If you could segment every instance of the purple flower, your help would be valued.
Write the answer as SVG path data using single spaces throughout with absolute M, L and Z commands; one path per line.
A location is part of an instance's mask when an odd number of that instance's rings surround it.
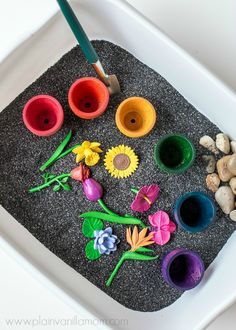
M 83 190 L 87 198 L 91 201 L 97 202 L 102 196 L 103 194 L 103 189 L 101 185 L 95 180 L 91 178 L 89 178 L 83 181 Z
M 98 230 L 94 231 L 94 238 L 95 236 L 94 245 L 94 249 L 96 249 L 98 250 L 100 254 L 105 254 L 109 255 L 112 251 L 113 252 L 117 250 L 117 245 L 119 242 L 117 236 L 112 234 L 112 229 L 113 228 L 109 227 L 104 230 Z
M 156 184 L 151 184 L 153 185 L 145 186 L 147 185 L 144 186 L 138 191 L 134 189 L 131 190 L 135 192 L 136 192 L 136 196 L 134 200 L 131 205 L 131 209 L 134 211 L 140 212 L 144 212 L 148 210 L 151 206 L 157 199 L 159 196 L 160 191 L 160 187 Z

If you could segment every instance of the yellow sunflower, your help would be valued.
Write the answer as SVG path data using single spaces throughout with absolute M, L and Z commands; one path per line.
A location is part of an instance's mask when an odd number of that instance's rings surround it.
M 138 157 L 130 147 L 123 145 L 119 145 L 108 150 L 105 156 L 104 162 L 106 170 L 114 177 L 117 178 L 126 178 L 133 174 L 137 168 L 139 163 Z

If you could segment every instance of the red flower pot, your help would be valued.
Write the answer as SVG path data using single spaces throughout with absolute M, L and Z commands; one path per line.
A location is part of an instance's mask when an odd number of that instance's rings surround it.
M 74 114 L 81 118 L 86 119 L 92 119 L 97 117 L 103 114 L 106 109 L 108 105 L 109 99 L 109 93 L 107 88 L 99 79 L 91 77 L 86 77 L 78 80 L 73 83 L 69 90 L 68 99 L 70 107 Z
M 58 131 L 61 127 L 63 123 L 64 117 L 64 113 L 61 105 L 54 97 L 47 95 L 37 95 L 29 100 L 26 104 L 23 110 L 23 120 L 26 127 L 34 134 L 40 136 L 48 136 L 52 135 Z

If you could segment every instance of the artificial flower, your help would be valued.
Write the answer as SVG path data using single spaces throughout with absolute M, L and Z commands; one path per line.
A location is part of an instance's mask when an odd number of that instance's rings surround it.
M 79 146 L 72 150 L 74 152 L 73 153 L 77 154 L 76 159 L 76 161 L 77 163 L 85 159 L 85 164 L 89 166 L 93 166 L 97 164 L 100 158 L 99 153 L 103 152 L 102 151 L 100 148 L 101 143 L 96 142 L 84 141 L 81 146 Z
M 139 163 L 138 157 L 130 147 L 123 145 L 119 145 L 108 150 L 105 156 L 104 162 L 106 170 L 114 177 L 117 178 L 126 178 L 133 174 L 137 168 Z
M 112 229 L 113 228 L 109 227 L 104 230 L 95 230 L 94 233 L 95 240 L 94 241 L 94 249 L 96 249 L 98 250 L 100 254 L 105 254 L 109 255 L 112 251 L 113 252 L 117 250 L 117 245 L 119 242 L 117 236 L 112 234 Z
M 126 261 L 132 260 L 145 261 L 153 261 L 159 257 L 158 255 L 156 256 L 152 256 L 144 254 L 147 253 L 154 252 L 150 249 L 144 247 L 146 246 L 155 243 L 152 239 L 153 234 L 149 233 L 146 237 L 148 228 L 143 228 L 139 234 L 137 226 L 135 226 L 132 234 L 130 228 L 127 229 L 126 234 L 126 238 L 128 243 L 130 244 L 131 248 L 130 250 L 123 253 L 120 259 L 106 282 L 106 286 L 110 286 L 122 264 Z
M 131 209 L 134 211 L 140 212 L 144 212 L 148 210 L 151 206 L 157 199 L 159 195 L 160 191 L 160 187 L 156 184 L 153 184 L 148 186 L 146 185 L 144 186 L 139 190 L 133 188 L 131 191 L 136 193 L 136 196 L 134 200 L 131 205 Z
M 176 226 L 175 223 L 170 220 L 169 215 L 165 212 L 161 210 L 152 215 L 149 215 L 148 219 L 152 227 L 151 233 L 153 234 L 153 240 L 159 245 L 163 245 L 167 243 L 170 239 L 171 233 L 172 233 L 176 230 Z
M 126 233 L 126 239 L 128 243 L 131 247 L 130 251 L 133 252 L 140 248 L 154 243 L 154 242 L 152 239 L 154 234 L 150 232 L 148 236 L 146 236 L 148 228 L 145 228 L 140 231 L 140 234 L 138 231 L 138 227 L 136 226 L 134 226 L 133 233 L 131 233 L 131 228 L 127 228 Z
M 83 190 L 87 198 L 91 201 L 97 202 L 102 197 L 103 193 L 103 189 L 101 185 L 95 180 L 91 178 L 89 178 L 83 181 Z
M 80 165 L 73 169 L 70 173 L 70 175 L 74 180 L 83 182 L 84 181 L 90 177 L 90 169 L 88 167 L 81 163 Z

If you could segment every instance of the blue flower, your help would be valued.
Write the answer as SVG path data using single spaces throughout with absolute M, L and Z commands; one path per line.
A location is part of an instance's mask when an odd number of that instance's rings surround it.
M 105 254 L 109 255 L 112 251 L 113 252 L 117 250 L 117 245 L 119 242 L 119 238 L 118 240 L 117 236 L 112 234 L 112 229 L 113 228 L 109 227 L 104 230 L 95 230 L 94 233 L 95 240 L 94 241 L 94 249 L 96 249 L 98 250 L 100 254 Z

